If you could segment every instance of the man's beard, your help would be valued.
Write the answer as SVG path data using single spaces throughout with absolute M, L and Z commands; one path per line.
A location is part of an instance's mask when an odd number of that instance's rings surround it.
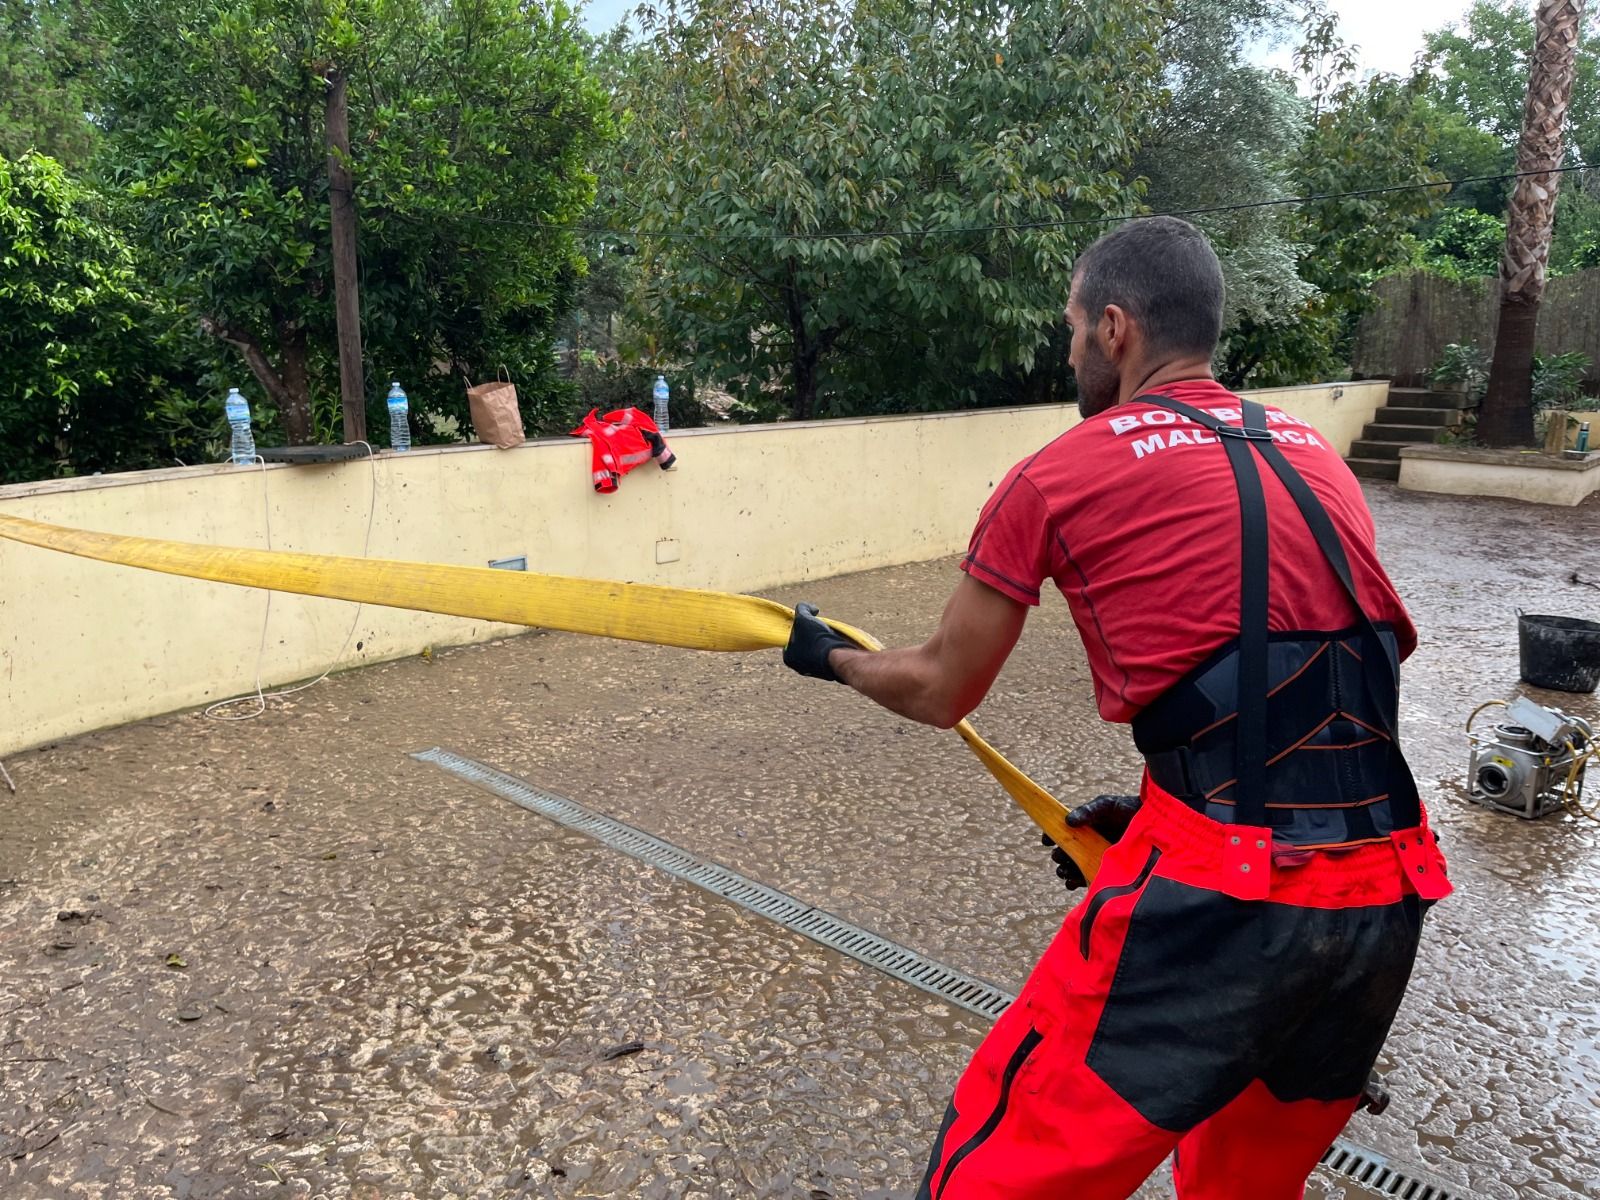
M 1085 352 L 1075 371 L 1077 386 L 1077 406 L 1082 417 L 1087 419 L 1111 408 L 1120 400 L 1121 378 L 1107 358 L 1096 348 L 1091 345 Z

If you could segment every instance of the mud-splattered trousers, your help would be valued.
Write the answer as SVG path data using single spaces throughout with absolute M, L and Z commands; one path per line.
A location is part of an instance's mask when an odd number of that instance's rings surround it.
M 942 1200 L 1123 1200 L 1174 1151 L 1180 1200 L 1288 1200 L 1302 1196 L 1307 1176 L 1352 1115 L 1411 975 L 1424 898 L 1411 879 L 1436 893 L 1445 867 L 1426 825 L 1344 851 L 1280 850 L 1269 863 L 1269 892 L 1265 900 L 1239 900 L 1222 890 L 1239 872 L 1229 853 L 1232 830 L 1195 812 L 1146 780 L 1142 810 L 1036 967 L 1015 1003 L 1002 1015 L 958 1083 L 919 1196 Z

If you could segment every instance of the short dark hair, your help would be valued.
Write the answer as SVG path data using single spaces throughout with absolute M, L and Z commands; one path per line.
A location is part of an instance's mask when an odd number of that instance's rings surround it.
M 1102 236 L 1077 258 L 1074 268 L 1074 296 L 1094 329 L 1108 304 L 1120 306 L 1138 322 L 1152 351 L 1213 354 L 1221 334 L 1225 291 L 1220 263 L 1203 232 L 1179 218 L 1161 216 L 1131 220 Z

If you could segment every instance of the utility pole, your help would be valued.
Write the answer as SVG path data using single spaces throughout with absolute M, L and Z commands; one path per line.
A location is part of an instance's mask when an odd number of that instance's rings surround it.
M 331 66 L 324 75 L 327 85 L 326 126 L 337 337 L 340 372 L 344 441 L 350 443 L 367 440 L 359 296 L 356 211 L 353 198 L 346 77 L 342 69 Z
M 1479 437 L 1489 446 L 1529 445 L 1533 442 L 1532 373 L 1538 317 L 1547 281 L 1548 263 L 1564 147 L 1563 132 L 1571 98 L 1585 0 L 1538 0 L 1535 39 L 1516 168 L 1519 175 L 1508 209 L 1507 236 L 1500 274 L 1501 296 L 1497 334 L 1490 374 L 1477 428 Z

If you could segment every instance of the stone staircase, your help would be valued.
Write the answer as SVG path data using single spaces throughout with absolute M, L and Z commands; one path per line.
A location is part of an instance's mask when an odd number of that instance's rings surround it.
M 1463 396 L 1456 393 L 1417 388 L 1390 388 L 1386 406 L 1376 411 L 1374 421 L 1366 425 L 1361 438 L 1354 441 L 1346 461 L 1355 476 L 1367 478 L 1398 480 L 1400 472 L 1400 452 L 1405 446 L 1436 443 L 1445 432 L 1461 425 L 1464 417 Z

